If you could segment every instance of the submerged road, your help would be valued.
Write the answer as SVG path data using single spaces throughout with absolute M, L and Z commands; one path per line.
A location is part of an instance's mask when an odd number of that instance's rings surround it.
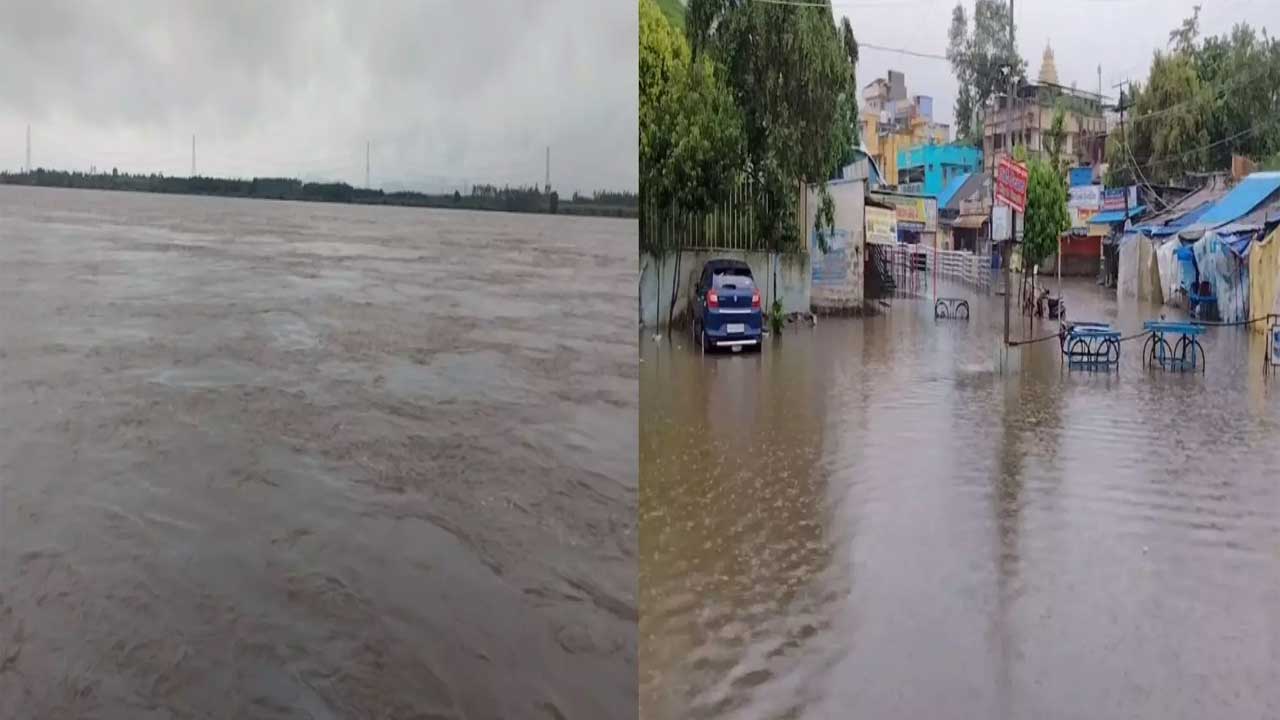
M 0 191 L 0 718 L 348 718 L 596 718 L 633 716 L 636 690 L 637 365 L 631 285 L 637 230 L 631 221 L 2 187 Z
M 1262 372 L 1262 336 L 1237 327 L 1206 332 L 1207 374 L 1147 373 L 1140 364 L 1141 341 L 1126 343 L 1119 373 L 1064 372 L 1056 343 L 1042 343 L 1011 355 L 1010 372 L 1000 372 L 997 350 L 1002 324 L 999 298 L 975 298 L 973 322 L 934 321 L 929 302 L 895 301 L 890 315 L 789 329 L 757 355 L 703 357 L 680 335 L 673 344 L 641 340 L 641 704 L 644 718 L 1251 718 L 1280 716 L 1280 381 Z M 1075 281 L 1066 288 L 1073 317 L 1111 321 L 1128 334 L 1166 310 L 1117 301 L 1089 281 Z M 1053 331 L 1043 326 L 1020 331 L 1027 337 Z

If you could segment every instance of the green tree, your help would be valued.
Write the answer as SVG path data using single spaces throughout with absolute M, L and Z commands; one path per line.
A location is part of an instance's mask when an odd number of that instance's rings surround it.
M 1192 54 L 1195 50 L 1195 44 L 1199 34 L 1199 16 L 1201 9 L 1201 5 L 1194 5 L 1192 16 L 1183 20 L 1182 26 L 1169 32 L 1169 46 L 1175 53 L 1184 54 Z
M 1060 175 L 1064 174 L 1066 170 L 1065 163 L 1062 157 L 1062 151 L 1066 136 L 1065 123 L 1065 109 L 1060 105 L 1055 108 L 1050 128 L 1043 132 L 1050 166 Z
M 1067 211 L 1067 193 L 1065 181 L 1060 173 L 1046 161 L 1031 159 L 1028 164 L 1028 178 L 1026 215 L 1024 221 L 1024 238 L 1021 252 L 1024 260 L 1024 273 L 1031 267 L 1040 263 L 1056 251 L 1059 235 L 1071 226 Z
M 1185 173 L 1228 169 L 1233 153 L 1264 160 L 1280 151 L 1280 123 L 1273 120 L 1280 115 L 1280 42 L 1246 24 L 1237 24 L 1230 33 L 1200 40 L 1199 7 L 1169 34 L 1169 51 L 1154 53 L 1145 84 L 1133 88 L 1126 144 L 1114 134 L 1108 138 L 1109 181 L 1155 183 L 1176 180 Z
M 836 123 L 836 130 L 832 135 L 835 146 L 833 151 L 840 159 L 837 164 L 842 167 L 851 163 L 855 160 L 854 152 L 859 145 L 859 131 L 860 125 L 857 95 L 856 68 L 859 57 L 859 47 L 850 22 L 847 16 L 841 19 L 840 31 L 841 41 L 848 64 L 848 82 L 839 102 L 840 114 Z
M 709 57 L 693 61 L 684 38 L 672 27 L 654 0 L 640 0 L 639 104 L 640 138 L 639 158 L 641 193 L 649 207 L 685 214 L 707 211 L 725 196 L 741 168 L 741 125 L 737 108 L 720 72 Z
M 1011 77 L 1019 83 L 1025 79 L 1026 64 L 1010 41 L 1010 28 L 1013 21 L 1009 15 L 1007 3 L 998 0 L 978 0 L 975 4 L 972 33 L 964 6 L 958 2 L 953 10 L 949 33 L 947 56 L 958 84 L 958 91 L 955 111 L 958 141 L 981 147 L 983 118 L 988 100 L 1007 89 Z
M 728 84 L 742 116 L 747 175 L 758 197 L 753 209 L 762 238 L 776 251 L 787 250 L 802 241 L 797 221 L 798 182 L 825 182 L 848 154 L 854 136 L 849 128 L 857 119 L 848 109 L 854 92 L 851 64 L 856 58 L 856 43 L 847 44 L 833 17 L 829 1 L 804 6 L 727 0 L 691 0 L 688 7 L 687 30 L 695 57 L 709 55 L 726 68 Z M 820 184 L 816 229 L 834 223 L 834 210 L 824 184 Z
M 1162 183 L 1182 176 L 1185 172 L 1202 170 L 1206 167 L 1208 156 L 1205 147 L 1210 141 L 1207 125 L 1209 107 L 1191 58 L 1182 54 L 1170 54 L 1157 51 L 1154 55 L 1147 86 L 1134 96 L 1133 157 L 1128 158 L 1135 166 L 1139 181 Z

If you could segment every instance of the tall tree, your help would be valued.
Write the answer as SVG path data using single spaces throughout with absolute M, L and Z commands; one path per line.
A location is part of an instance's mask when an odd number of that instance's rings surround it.
M 988 101 L 1007 87 L 1011 78 L 1017 82 L 1025 80 L 1026 64 L 1010 41 L 1010 29 L 1013 24 L 1007 4 L 1001 0 L 977 0 L 974 11 L 972 32 L 963 6 L 958 2 L 952 13 L 947 54 L 959 87 L 956 109 L 957 136 L 962 142 L 981 146 L 983 118 Z
M 1184 19 L 1182 25 L 1169 33 L 1169 46 L 1175 53 L 1190 54 L 1194 52 L 1196 40 L 1199 36 L 1199 16 L 1201 9 L 1201 5 L 1194 5 L 1192 16 Z
M 726 68 L 728 85 L 742 114 L 747 174 L 760 197 L 753 207 L 763 239 L 775 250 L 786 249 L 801 240 L 797 221 L 797 182 L 824 182 L 847 154 L 852 137 L 842 126 L 849 121 L 847 99 L 854 94 L 849 51 L 836 24 L 829 1 L 811 5 L 732 2 L 728 0 L 690 0 L 686 27 L 695 58 L 707 53 Z M 820 204 L 817 225 L 831 225 L 834 210 L 824 184 L 819 184 Z
M 649 206 L 684 214 L 707 211 L 724 197 L 741 167 L 741 120 L 721 71 L 706 56 L 693 61 L 686 40 L 672 27 L 654 0 L 640 0 L 639 74 L 640 168 L 641 192 Z
M 1059 174 L 1065 173 L 1065 165 L 1062 155 L 1062 151 L 1066 136 L 1065 123 L 1065 110 L 1060 103 L 1055 109 L 1049 129 L 1043 133 L 1050 166 Z
M 859 145 L 859 116 L 857 96 L 856 68 L 859 56 L 859 48 L 850 22 L 847 16 L 842 18 L 840 31 L 842 44 L 848 63 L 848 81 L 840 100 L 840 115 L 836 124 L 836 132 L 832 133 L 833 141 L 836 145 L 833 151 L 840 159 L 838 163 L 841 167 L 854 161 L 854 151 Z
M 1056 250 L 1059 235 L 1071 226 L 1067 210 L 1067 194 L 1065 181 L 1060 173 L 1047 162 L 1032 158 L 1028 164 L 1027 208 L 1024 223 L 1024 237 L 1022 251 L 1024 273 L 1031 267 L 1040 263 Z

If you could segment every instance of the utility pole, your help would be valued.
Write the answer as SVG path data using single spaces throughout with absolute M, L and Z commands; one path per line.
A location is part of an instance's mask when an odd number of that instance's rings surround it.
M 366 141 L 366 178 L 365 187 L 366 189 L 370 188 L 370 153 L 371 141 Z
M 28 123 L 26 135 L 26 173 L 29 174 L 32 172 L 31 157 L 31 135 L 30 126 Z
M 1125 104 L 1125 88 L 1121 88 L 1119 105 L 1120 115 L 1121 143 L 1125 148 L 1126 157 L 1131 152 L 1128 148 L 1124 122 Z M 1128 221 L 1130 209 L 1129 204 L 1129 192 L 1127 184 L 1122 188 L 1125 212 L 1120 224 L 1121 230 L 1121 236 L 1123 236 Z M 1117 262 L 1118 260 L 1118 241 L 1115 245 L 1117 248 Z M 1134 171 L 1136 176 L 1137 169 L 1135 164 Z
M 191 175 L 192 178 L 196 177 L 197 173 L 196 166 L 196 137 L 194 133 L 192 136 Z
M 1016 55 L 1014 24 L 1014 0 L 1009 0 L 1009 38 L 1010 42 L 1009 89 L 1006 111 L 1006 151 L 1012 158 L 1012 127 L 1014 115 L 1013 108 L 1013 103 L 1015 91 L 1015 82 L 1013 60 Z M 1016 233 L 1016 213 L 1010 205 L 1010 210 L 1008 258 L 1004 264 L 1005 286 L 1004 319 L 1004 335 L 1005 347 L 1008 348 L 1010 339 L 1011 291 L 1011 272 L 1010 268 Z M 993 174 L 993 183 L 998 179 Z M 997 169 L 992 170 L 998 173 Z
M 549 171 L 550 153 L 550 149 L 547 145 L 546 152 L 546 166 L 545 189 L 545 193 L 549 195 L 550 193 Z

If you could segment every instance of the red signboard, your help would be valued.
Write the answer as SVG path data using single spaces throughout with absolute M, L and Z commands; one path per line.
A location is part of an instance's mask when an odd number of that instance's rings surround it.
M 996 171 L 996 198 L 1012 207 L 1016 212 L 1025 212 L 1027 183 L 1028 177 L 1026 167 L 1005 156 L 999 159 Z

